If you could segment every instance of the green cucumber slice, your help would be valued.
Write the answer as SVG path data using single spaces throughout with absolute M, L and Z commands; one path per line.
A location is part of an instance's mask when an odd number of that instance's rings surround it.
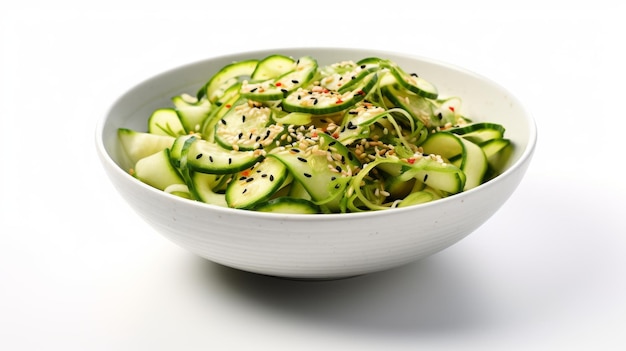
M 326 89 L 320 86 L 316 86 L 305 89 L 299 89 L 285 97 L 282 101 L 283 109 L 289 112 L 303 112 L 317 115 L 328 114 L 346 110 L 364 99 L 376 84 L 378 77 L 377 72 L 369 73 L 369 74 L 354 85 L 353 90 L 342 93 Z
M 162 108 L 154 111 L 148 121 L 148 132 L 152 134 L 169 136 L 174 137 L 187 134 L 187 133 L 175 109 L 171 108 Z
M 277 136 L 283 132 L 284 127 L 280 125 L 272 124 L 273 111 L 268 107 L 263 106 L 252 103 L 246 99 L 242 98 L 216 123 L 215 140 L 224 148 L 240 150 L 252 150 L 260 148 L 264 148 L 272 144 Z
M 134 170 L 134 176 L 141 181 L 151 186 L 160 190 L 164 190 L 173 185 L 181 185 L 186 186 L 186 184 L 181 176 L 170 162 L 169 149 L 165 149 L 152 155 L 140 159 L 136 164 Z
M 315 214 L 320 213 L 319 206 L 308 200 L 299 198 L 285 197 L 279 197 L 259 204 L 253 209 L 260 212 L 284 213 L 295 214 Z
M 214 143 L 199 139 L 191 144 L 188 151 L 187 163 L 190 169 L 196 171 L 205 173 L 220 174 L 235 173 L 250 167 L 263 158 L 263 154 L 260 150 L 250 151 L 236 151 L 226 149 Z
M 287 169 L 283 163 L 276 158 L 266 158 L 249 169 L 239 172 L 228 185 L 225 196 L 228 206 L 234 208 L 249 208 L 259 203 L 268 199 L 280 188 L 287 177 Z
M 172 98 L 175 109 L 184 128 L 187 132 L 200 132 L 201 128 L 203 122 L 210 113 L 212 104 L 205 98 L 199 100 L 195 97 L 187 94 L 180 94 Z
M 168 135 L 161 135 L 136 131 L 124 128 L 118 128 L 118 138 L 124 151 L 130 162 L 133 166 L 141 159 L 164 149 L 170 148 L 175 141 L 176 138 Z
M 232 63 L 225 66 L 210 79 L 206 84 L 198 93 L 198 98 L 206 97 L 211 102 L 215 102 L 223 95 L 225 91 L 245 77 L 250 77 L 254 72 L 259 62 L 257 59 L 251 59 Z
M 263 81 L 276 78 L 295 69 L 296 62 L 293 58 L 283 55 L 277 54 L 268 56 L 259 62 L 251 76 L 251 81 Z

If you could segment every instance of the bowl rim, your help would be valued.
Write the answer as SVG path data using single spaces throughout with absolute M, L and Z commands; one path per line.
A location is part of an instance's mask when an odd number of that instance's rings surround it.
M 516 161 L 509 166 L 506 170 L 494 178 L 476 187 L 435 201 L 405 207 L 389 209 L 398 214 L 414 211 L 416 209 L 437 206 L 444 206 L 449 202 L 458 200 L 488 187 L 492 187 L 510 177 L 521 167 L 525 165 L 533 155 L 536 148 L 538 134 L 536 122 L 533 116 L 519 98 L 508 89 L 491 79 L 473 71 L 447 62 L 432 58 L 403 52 L 387 50 L 343 47 L 287 47 L 235 52 L 215 56 L 211 56 L 183 64 L 154 74 L 132 85 L 121 93 L 108 107 L 103 115 L 96 121 L 95 134 L 95 147 L 102 164 L 109 170 L 115 172 L 115 175 L 127 182 L 131 182 L 147 191 L 164 196 L 170 201 L 179 202 L 184 206 L 196 206 L 225 215 L 243 215 L 261 219 L 287 219 L 297 221 L 324 220 L 338 220 L 346 218 L 357 219 L 365 216 L 369 218 L 379 216 L 385 216 L 389 214 L 389 210 L 385 210 L 342 213 L 297 214 L 264 212 L 224 207 L 207 203 L 187 199 L 163 192 L 144 183 L 133 177 L 119 166 L 108 152 L 104 144 L 103 133 L 111 112 L 120 100 L 128 93 L 149 81 L 187 67 L 214 60 L 240 59 L 243 55 L 258 56 L 272 54 L 279 52 L 312 51 L 325 51 L 348 50 L 354 53 L 363 53 L 369 55 L 390 55 L 420 61 L 463 73 L 486 82 L 503 91 L 508 93 L 509 98 L 516 104 L 523 113 L 525 123 L 528 129 L 528 141 L 525 148 Z

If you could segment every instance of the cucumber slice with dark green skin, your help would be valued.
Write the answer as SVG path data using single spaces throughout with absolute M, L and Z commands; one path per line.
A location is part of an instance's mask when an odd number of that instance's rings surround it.
M 191 175 L 191 179 L 197 200 L 206 203 L 216 205 L 222 207 L 228 207 L 225 197 L 225 194 L 219 193 L 214 191 L 213 188 L 219 185 L 221 175 L 203 173 L 199 172 L 193 172 Z
M 162 108 L 154 111 L 148 121 L 148 132 L 152 134 L 170 136 L 175 137 L 187 134 L 187 133 L 175 109 L 171 108 Z
M 394 63 L 387 64 L 387 66 L 392 74 L 396 79 L 403 87 L 420 96 L 431 99 L 436 99 L 438 96 L 438 90 L 433 84 L 426 80 L 420 77 L 415 74 L 409 74 L 402 70 L 399 66 Z
M 303 150 L 296 147 L 288 147 L 280 149 L 275 149 L 266 156 L 276 158 L 284 163 L 296 181 L 300 182 L 310 195 L 313 200 L 318 203 L 323 203 L 332 208 L 338 208 L 338 201 L 351 177 L 353 170 L 349 165 L 341 161 L 341 156 L 332 152 L 331 150 L 321 150 L 312 146 L 307 149 Z
M 211 111 L 211 103 L 205 98 L 199 100 L 196 98 L 187 94 L 182 94 L 174 97 L 172 99 L 176 111 L 183 126 L 187 132 L 200 132 L 202 124 Z
M 199 99 L 206 97 L 211 102 L 217 101 L 227 89 L 244 77 L 250 77 L 256 69 L 259 60 L 255 59 L 246 60 L 232 63 L 223 67 L 220 71 L 215 74 L 197 94 Z
M 237 151 L 225 149 L 217 144 L 203 140 L 197 139 L 190 145 L 187 158 L 187 162 L 190 169 L 199 172 L 215 174 L 225 174 L 238 172 L 250 167 L 263 158 L 263 154 L 260 150 L 250 151 Z
M 273 143 L 275 138 L 283 132 L 284 127 L 272 123 L 273 110 L 268 107 L 255 104 L 243 97 L 216 123 L 215 140 L 224 148 L 239 150 L 251 150 L 268 147 Z
M 451 164 L 443 162 L 433 155 L 416 158 L 411 162 L 407 162 L 409 168 L 399 176 L 400 179 L 407 180 L 414 178 L 432 188 L 452 194 L 461 192 L 464 188 L 466 180 L 466 176 L 462 170 Z
M 268 56 L 259 62 L 251 76 L 251 81 L 263 81 L 276 78 L 295 69 L 296 62 L 293 58 L 283 55 L 276 54 Z
M 288 175 L 287 168 L 282 162 L 277 159 L 269 157 L 258 163 L 251 168 L 238 173 L 228 185 L 225 196 L 228 206 L 234 208 L 249 208 L 270 198 L 282 185 Z
M 456 158 L 465 153 L 465 146 L 457 136 L 448 132 L 438 132 L 429 135 L 425 142 L 420 145 L 424 154 L 432 154 L 439 155 L 448 160 Z
M 289 112 L 303 112 L 317 115 L 330 114 L 348 109 L 364 99 L 367 95 L 375 86 L 378 79 L 377 72 L 369 73 L 369 74 L 354 85 L 352 90 L 342 93 L 326 89 L 320 86 L 316 86 L 306 89 L 299 89 L 285 97 L 282 101 L 282 105 L 283 109 Z
M 485 122 L 478 122 L 467 125 L 460 127 L 449 129 L 447 131 L 461 136 L 466 139 L 471 141 L 477 144 L 481 144 L 495 139 L 500 139 L 504 137 L 505 129 L 502 125 L 493 123 Z
M 312 202 L 308 200 L 300 198 L 284 197 L 280 197 L 261 203 L 254 207 L 254 211 L 265 212 L 279 213 L 300 214 L 315 214 L 320 213 L 320 208 Z
M 302 86 L 306 85 L 314 78 L 318 68 L 317 61 L 310 56 L 300 57 L 293 69 L 276 78 L 260 82 L 252 82 L 244 81 L 241 88 L 241 96 L 257 101 L 265 101 L 280 100 L 290 93 L 294 91 Z
M 481 147 L 468 140 L 463 138 L 459 138 L 464 145 L 463 160 L 458 163 L 462 164 L 461 168 L 466 176 L 466 181 L 463 190 L 465 191 L 478 186 L 482 183 L 488 168 L 488 164 L 487 159 Z

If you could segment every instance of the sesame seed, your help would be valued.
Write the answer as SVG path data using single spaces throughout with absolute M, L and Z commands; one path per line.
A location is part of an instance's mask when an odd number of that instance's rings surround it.
M 270 175 L 269 178 L 270 181 L 274 181 L 274 176 L 272 175 Z
M 201 153 L 197 155 L 196 158 L 197 159 L 199 159 L 204 155 Z
M 426 182 L 428 178 L 428 174 L 425 174 L 423 180 L 423 182 Z
M 209 155 L 209 161 L 212 162 L 213 162 L 213 159 L 211 155 Z
M 303 173 L 304 176 L 308 178 L 311 178 L 313 176 L 311 174 L 307 173 Z
M 232 158 L 228 158 L 228 163 L 229 165 L 232 164 Z
M 255 179 L 251 177 L 249 178 L 248 179 L 247 177 L 246 182 L 248 182 L 248 183 L 253 181 Z
M 227 125 L 227 122 L 223 119 L 220 120 L 223 125 Z
M 302 162 L 306 162 L 304 163 L 308 162 L 305 158 L 301 157 L 297 157 L 298 160 Z

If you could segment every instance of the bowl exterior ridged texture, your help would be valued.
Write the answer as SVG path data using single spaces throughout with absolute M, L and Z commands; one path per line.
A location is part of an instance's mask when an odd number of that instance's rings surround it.
M 250 272 L 296 278 L 336 278 L 379 271 L 405 264 L 430 255 L 454 244 L 475 230 L 497 211 L 514 191 L 522 179 L 531 159 L 535 143 L 535 126 L 530 116 L 508 92 L 490 81 L 468 72 L 427 60 L 388 53 L 342 49 L 288 49 L 244 54 L 208 60 L 167 72 L 135 87 L 116 102 L 97 131 L 97 147 L 106 172 L 118 191 L 137 213 L 168 239 L 193 253 L 218 263 Z M 127 166 L 120 154 L 115 131 L 120 127 L 145 130 L 146 117 L 152 109 L 165 105 L 174 94 L 195 91 L 211 74 L 228 62 L 253 57 L 261 58 L 274 52 L 295 56 L 311 55 L 318 58 L 321 64 L 372 56 L 387 57 L 433 81 L 444 95 L 454 94 L 462 98 L 470 116 L 503 124 L 507 129 L 507 135 L 516 145 L 512 163 L 504 174 L 473 190 L 427 204 L 406 208 L 365 213 L 325 215 L 283 215 L 222 208 L 179 198 L 159 191 L 139 182 L 124 171 Z

